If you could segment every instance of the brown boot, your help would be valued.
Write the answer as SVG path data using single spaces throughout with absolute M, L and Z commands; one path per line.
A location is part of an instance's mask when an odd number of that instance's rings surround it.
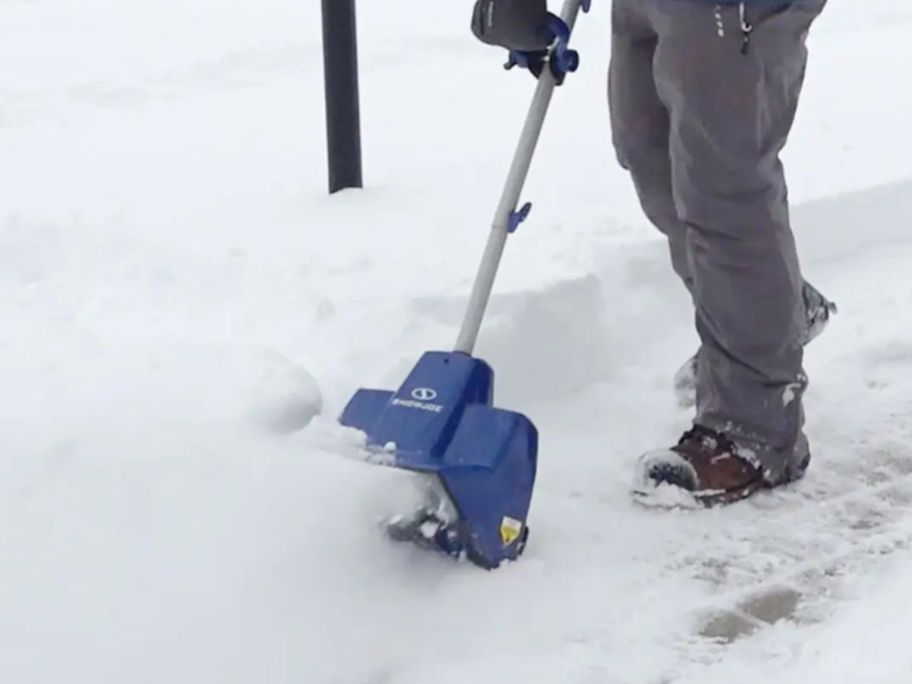
M 737 445 L 723 435 L 700 426 L 696 426 L 691 430 L 685 433 L 677 445 L 669 449 L 646 454 L 639 460 L 635 493 L 642 496 L 650 496 L 662 484 L 670 485 L 690 493 L 697 502 L 707 506 L 734 502 L 746 498 L 757 491 L 771 486 L 764 478 L 762 469 L 755 464 L 748 453 L 740 453 Z

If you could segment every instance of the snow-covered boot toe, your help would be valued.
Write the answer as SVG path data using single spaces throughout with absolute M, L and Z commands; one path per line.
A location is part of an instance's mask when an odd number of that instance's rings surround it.
M 665 486 L 687 493 L 698 503 L 708 506 L 741 500 L 762 489 L 769 487 L 762 469 L 746 450 L 742 450 L 724 435 L 696 425 L 692 430 L 685 433 L 677 445 L 670 449 L 646 453 L 638 462 L 634 485 L 634 494 L 648 498 L 662 491 Z

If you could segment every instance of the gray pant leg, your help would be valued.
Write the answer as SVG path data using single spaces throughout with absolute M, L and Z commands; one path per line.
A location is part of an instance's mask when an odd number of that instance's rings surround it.
M 643 0 L 659 38 L 654 61 L 654 77 L 659 97 L 669 111 L 672 187 L 677 214 L 687 225 L 686 237 L 698 329 L 702 342 L 697 395 L 697 423 L 724 432 L 753 450 L 771 482 L 784 477 L 797 448 L 803 448 L 801 399 L 806 382 L 802 369 L 801 337 L 804 326 L 801 273 L 789 221 L 785 180 L 779 156 L 794 119 L 805 68 L 807 31 L 826 0 L 799 0 L 789 8 L 755 21 L 748 52 L 742 54 L 743 40 L 737 6 L 718 7 L 696 0 Z
M 658 39 L 639 1 L 619 1 L 614 2 L 612 10 L 612 51 L 608 86 L 613 142 L 621 166 L 630 171 L 642 207 L 649 220 L 668 238 L 673 268 L 690 291 L 692 284 L 686 245 L 686 226 L 678 217 L 671 189 L 670 124 L 668 112 L 659 98 L 653 78 L 653 61 Z

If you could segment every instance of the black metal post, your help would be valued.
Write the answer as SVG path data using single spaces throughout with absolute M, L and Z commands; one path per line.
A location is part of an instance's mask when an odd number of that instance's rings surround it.
M 329 192 L 333 193 L 341 189 L 362 187 L 361 154 L 355 0 L 322 0 L 324 64 L 329 176 Z

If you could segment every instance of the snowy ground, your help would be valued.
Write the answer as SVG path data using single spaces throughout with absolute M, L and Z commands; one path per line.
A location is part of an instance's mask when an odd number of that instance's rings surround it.
M 543 434 L 530 547 L 522 561 L 491 574 L 388 543 L 372 524 L 398 501 L 403 478 L 329 453 L 332 419 L 356 386 L 394 386 L 423 350 L 451 345 L 532 84 L 526 77 L 499 71 L 500 54 L 475 44 L 466 30 L 469 2 L 416 5 L 402 0 L 360 3 L 366 191 L 326 198 L 318 3 L 154 0 L 0 1 L 0 289 L 0 681 L 14 683 L 208 683 L 409 684 L 507 681 L 630 684 L 793 682 L 906 684 L 912 675 L 907 636 L 912 627 L 912 279 L 912 174 L 909 143 L 912 7 L 898 0 L 834 0 L 814 32 L 807 92 L 788 154 L 796 226 L 808 277 L 840 304 L 842 314 L 809 354 L 809 426 L 816 462 L 804 483 L 723 511 L 662 513 L 637 509 L 627 496 L 632 464 L 642 450 L 669 443 L 688 422 L 668 391 L 671 373 L 695 346 L 687 302 L 670 273 L 663 245 L 640 216 L 628 179 L 613 164 L 604 98 L 609 8 L 605 0 L 578 26 L 585 67 L 558 94 L 526 193 L 536 210 L 510 245 L 479 352 L 498 370 L 498 403 L 530 414 Z M 299 431 L 322 401 L 323 417 Z

